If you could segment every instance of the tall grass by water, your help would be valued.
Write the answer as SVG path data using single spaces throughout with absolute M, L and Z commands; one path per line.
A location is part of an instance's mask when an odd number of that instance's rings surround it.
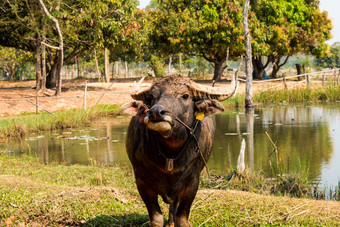
M 340 85 L 326 85 L 328 86 L 317 88 L 319 89 L 300 88 L 289 90 L 270 90 L 254 94 L 254 101 L 260 103 L 266 104 L 275 103 L 281 103 L 285 102 L 294 103 L 305 102 L 326 101 L 331 102 L 340 101 Z
M 308 169 L 290 170 L 282 161 L 280 157 L 280 149 L 273 141 L 269 134 L 265 132 L 272 145 L 273 150 L 268 157 L 268 160 L 270 168 L 270 172 L 258 171 L 248 168 L 244 171 L 239 172 L 237 169 L 231 170 L 229 174 L 225 175 L 212 175 L 212 177 L 205 175 L 203 175 L 201 187 L 205 188 L 220 189 L 229 189 L 253 192 L 263 194 L 269 194 L 279 196 L 287 196 L 301 198 L 308 198 L 328 200 L 336 201 L 340 201 L 340 180 L 337 187 L 324 187 L 313 181 L 309 178 Z
M 29 133 L 33 132 L 55 130 L 60 130 L 68 128 L 83 127 L 91 124 L 94 119 L 108 115 L 117 114 L 119 109 L 119 105 L 99 105 L 90 108 L 86 110 L 78 110 L 74 109 L 55 112 L 53 115 L 48 113 L 42 113 L 38 115 L 31 114 L 27 114 L 13 117 L 7 117 L 0 120 L 0 138 L 6 139 L 11 138 L 20 138 Z

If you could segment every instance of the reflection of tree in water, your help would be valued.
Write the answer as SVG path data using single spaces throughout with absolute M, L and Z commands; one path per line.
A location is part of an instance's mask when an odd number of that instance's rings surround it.
M 308 171 L 312 176 L 316 176 L 320 175 L 322 164 L 329 162 L 333 149 L 330 142 L 329 125 L 324 123 L 323 119 L 329 115 L 327 109 L 302 107 L 294 106 L 296 107 L 279 107 L 255 110 L 255 113 L 262 118 L 256 117 L 254 121 L 251 119 L 255 114 L 238 114 L 229 112 L 215 116 L 215 122 L 217 126 L 216 131 L 214 148 L 209 165 L 211 169 L 214 169 L 221 173 L 226 173 L 235 167 L 240 149 L 242 137 L 246 138 L 247 146 L 252 143 L 249 139 L 252 135 L 232 135 L 239 131 L 244 134 L 252 130 L 250 123 L 254 122 L 253 128 L 254 132 L 254 158 L 252 158 L 249 147 L 246 147 L 246 165 L 251 168 L 253 164 L 255 169 L 270 173 L 269 159 L 269 155 L 273 150 L 272 146 L 264 132 L 267 131 L 279 148 L 279 155 L 286 170 L 293 171 Z M 240 124 L 237 123 L 237 117 L 239 117 Z

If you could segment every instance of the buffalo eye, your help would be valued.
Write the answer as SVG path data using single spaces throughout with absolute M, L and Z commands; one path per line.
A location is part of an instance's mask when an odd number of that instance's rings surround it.
M 149 105 L 153 102 L 152 101 L 154 98 L 152 94 L 149 94 L 145 100 L 144 102 Z
M 186 100 L 189 98 L 189 95 L 187 94 L 185 94 L 181 97 Z

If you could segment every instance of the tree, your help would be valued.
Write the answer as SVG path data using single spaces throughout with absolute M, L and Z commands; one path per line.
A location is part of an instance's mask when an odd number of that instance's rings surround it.
M 273 69 L 271 77 L 275 78 L 280 68 L 286 63 L 290 56 L 300 53 L 311 54 L 315 56 L 320 56 L 326 53 L 327 46 L 324 42 L 331 37 L 330 33 L 332 26 L 326 12 L 321 12 L 318 6 L 318 1 L 313 0 L 309 1 L 299 0 L 294 1 L 286 0 L 277 0 L 273 1 L 265 0 L 255 0 L 251 2 L 251 15 L 250 28 L 252 36 L 253 58 L 253 64 L 255 77 L 260 79 L 267 66 L 271 63 L 273 64 Z
M 340 66 L 340 42 L 335 42 L 330 48 L 329 54 L 325 56 L 320 58 L 316 58 L 316 61 L 315 59 L 316 66 L 326 68 L 339 68 Z
M 0 69 L 7 74 L 8 74 L 8 80 L 11 81 L 14 79 L 14 76 L 19 66 L 27 62 L 28 61 L 33 60 L 33 55 L 28 52 L 27 52 L 13 48 L 1 47 L 0 45 Z
M 228 65 L 225 64 L 228 51 L 231 58 L 235 58 L 239 56 L 243 48 L 242 27 L 242 10 L 239 1 L 224 1 L 220 0 L 212 1 L 190 1 L 178 0 L 174 1 L 166 0 L 162 0 L 154 10 L 157 15 L 153 22 L 155 29 L 151 37 L 151 41 L 156 49 L 160 50 L 162 55 L 171 55 L 179 53 L 184 53 L 190 55 L 197 55 L 203 57 L 214 65 L 214 80 L 219 79 Z
M 103 47 L 111 48 L 116 47 L 124 34 L 122 31 L 135 16 L 131 13 L 136 10 L 137 2 L 133 0 L 114 1 L 100 0 L 89 1 L 85 0 L 67 0 L 63 1 L 53 1 L 45 2 L 46 6 L 51 14 L 59 23 L 61 32 L 64 36 L 63 42 L 64 50 L 64 64 L 74 63 L 76 57 L 85 51 L 98 47 L 105 48 Z M 1 3 L 0 12 L 0 45 L 9 47 L 13 47 L 35 53 L 39 53 L 40 57 L 36 59 L 42 59 L 40 49 L 43 43 L 47 43 L 52 46 L 59 46 L 60 42 L 60 37 L 56 31 L 54 23 L 43 12 L 37 1 L 15 0 L 8 0 Z M 46 49 L 46 62 L 47 86 L 51 88 L 56 87 L 57 81 L 57 73 L 60 60 L 58 52 L 51 49 Z

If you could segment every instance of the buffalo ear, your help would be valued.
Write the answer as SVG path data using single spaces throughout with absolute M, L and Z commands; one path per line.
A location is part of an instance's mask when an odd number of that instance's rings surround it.
M 218 101 L 214 99 L 209 99 L 211 100 L 202 100 L 195 102 L 195 105 L 199 113 L 200 112 L 204 112 L 206 116 L 222 112 L 224 111 L 224 108 L 222 104 Z
M 143 103 L 142 101 L 138 101 L 134 100 L 134 101 L 129 102 L 122 105 L 120 109 L 120 114 L 125 115 L 131 116 L 135 116 L 138 112 L 141 107 L 142 107 Z

